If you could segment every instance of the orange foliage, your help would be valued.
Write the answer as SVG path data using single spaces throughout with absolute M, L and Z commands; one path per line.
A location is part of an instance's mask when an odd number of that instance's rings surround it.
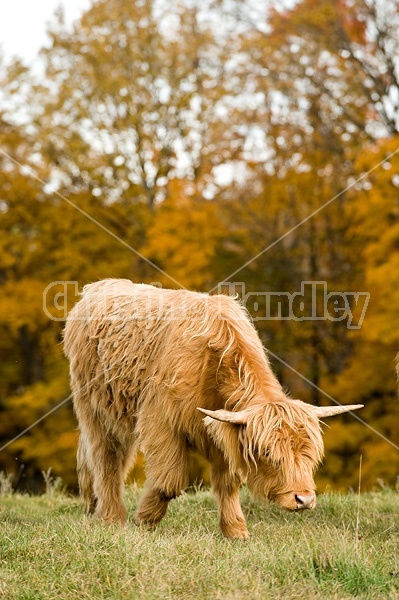
M 44 53 L 47 71 L 42 86 L 34 85 L 27 70 L 18 62 L 1 69 L 0 147 L 22 164 L 29 164 L 41 180 L 51 182 L 61 195 L 28 175 L 2 154 L 0 160 L 0 446 L 5 444 L 69 396 L 67 366 L 60 347 L 61 322 L 49 317 L 62 318 L 84 283 L 111 276 L 207 291 L 230 274 L 252 292 L 299 292 L 302 280 L 327 281 L 329 291 L 368 291 L 371 299 L 361 329 L 349 331 L 344 323 L 297 321 L 255 321 L 267 347 L 311 381 L 314 387 L 276 359 L 273 366 L 293 394 L 311 402 L 323 402 L 319 387 L 345 403 L 363 402 L 367 407 L 358 416 L 394 444 L 399 445 L 397 385 L 393 360 L 398 350 L 399 256 L 398 154 L 374 168 L 399 147 L 398 123 L 388 109 L 399 89 L 395 74 L 398 24 L 397 3 L 386 0 L 382 14 L 375 3 L 358 0 L 303 0 L 287 11 L 270 10 L 268 22 L 252 24 L 244 2 L 212 3 L 210 15 L 173 0 L 164 14 L 153 13 L 153 2 L 133 3 L 127 0 L 99 1 L 85 13 L 74 31 L 66 31 L 60 15 L 51 28 L 52 45 Z M 371 429 L 349 417 L 331 424 L 325 435 L 327 454 L 324 468 L 319 475 L 319 487 L 356 488 L 360 453 L 363 457 L 363 484 L 370 488 L 381 478 L 394 484 L 399 471 L 397 450 Z M 68 402 L 2 451 L 0 467 L 16 472 L 22 461 L 31 486 L 49 466 L 74 487 L 76 423 Z M 60 287 L 52 287 L 43 301 L 43 292 L 50 283 L 63 280 L 73 282 L 63 304 Z M 207 467 L 201 463 L 193 467 L 192 478 L 207 479 Z M 221 4 L 235 6 L 227 20 L 220 17 Z M 141 253 L 173 278 L 174 283 L 141 257 Z M 143 480 L 142 457 L 132 477 Z M 15 117 L 22 105 L 28 125 Z M 342 194 L 342 189 L 361 176 L 359 183 Z M 221 166 L 227 175 L 224 184 L 217 174 Z

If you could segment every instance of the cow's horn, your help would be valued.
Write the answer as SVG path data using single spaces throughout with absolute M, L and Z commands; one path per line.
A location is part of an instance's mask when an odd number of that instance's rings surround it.
M 355 405 L 342 405 L 322 407 L 314 407 L 315 414 L 319 418 L 323 418 L 340 414 L 363 408 L 364 405 L 360 404 Z
M 198 407 L 198 410 L 209 417 L 216 420 L 229 423 L 236 424 L 244 424 L 247 422 L 248 412 L 244 410 L 235 412 L 222 409 L 214 411 L 201 408 Z

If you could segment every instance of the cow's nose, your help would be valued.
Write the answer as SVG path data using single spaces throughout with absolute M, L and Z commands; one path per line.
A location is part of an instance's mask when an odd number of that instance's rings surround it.
M 295 494 L 295 500 L 297 505 L 297 509 L 311 509 L 314 507 L 315 501 L 315 493 L 308 495 L 301 495 Z

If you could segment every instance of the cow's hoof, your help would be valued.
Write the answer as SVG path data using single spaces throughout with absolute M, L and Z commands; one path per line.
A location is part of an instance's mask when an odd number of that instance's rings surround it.
M 224 533 L 225 537 L 232 540 L 242 540 L 246 541 L 248 540 L 250 536 L 248 531 L 242 531 L 238 532 L 234 532 L 228 533 L 229 534 Z
M 234 524 L 225 525 L 227 524 L 221 524 L 221 529 L 224 536 L 229 539 L 237 539 L 245 541 L 249 539 L 249 533 L 244 523 L 238 522 Z
M 127 522 L 127 514 L 126 510 L 122 507 L 114 510 L 112 512 L 108 510 L 99 510 L 98 505 L 97 508 L 93 515 L 93 519 L 102 521 L 109 525 L 114 525 L 125 526 Z
M 161 519 L 155 520 L 152 518 L 148 518 L 141 517 L 136 515 L 133 520 L 135 525 L 139 527 L 143 527 L 151 531 L 151 530 L 155 530 L 159 524 Z

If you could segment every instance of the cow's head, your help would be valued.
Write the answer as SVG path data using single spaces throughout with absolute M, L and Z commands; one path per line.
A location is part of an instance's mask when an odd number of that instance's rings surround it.
M 203 421 L 216 444 L 223 452 L 232 472 L 241 472 L 247 479 L 248 486 L 255 497 L 272 500 L 288 510 L 313 509 L 316 502 L 314 472 L 322 459 L 324 450 L 320 422 L 322 418 L 358 409 L 363 405 L 315 407 L 298 400 L 287 399 L 282 401 L 259 404 L 240 411 L 214 410 L 198 409 L 208 416 Z

